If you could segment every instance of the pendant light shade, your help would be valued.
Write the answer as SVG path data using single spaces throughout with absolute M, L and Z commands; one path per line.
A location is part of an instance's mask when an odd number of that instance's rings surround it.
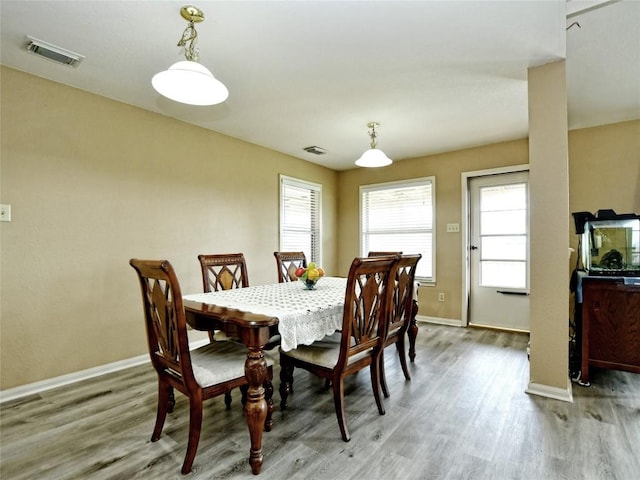
M 367 126 L 372 129 L 369 133 L 371 140 L 370 149 L 365 151 L 355 163 L 357 166 L 364 167 L 373 168 L 386 166 L 391 164 L 392 160 L 386 156 L 384 152 L 376 147 L 377 143 L 376 144 L 377 133 L 375 129 L 380 125 L 375 122 L 370 122 Z
M 373 149 L 366 150 L 356 162 L 355 162 L 357 166 L 373 168 L 386 166 L 391 164 L 392 160 L 388 158 L 384 152 L 376 148 L 371 148 Z
M 170 99 L 178 102 L 193 105 L 214 105 L 224 102 L 229 94 L 227 87 L 213 76 L 207 68 L 195 61 L 184 60 L 174 64 L 165 71 L 156 74 L 152 79 L 152 85 L 157 92 Z
M 225 101 L 229 94 L 227 87 L 213 76 L 209 70 L 198 62 L 198 50 L 194 47 L 198 36 L 194 23 L 204 21 L 204 13 L 195 6 L 183 6 L 180 12 L 182 17 L 189 22 L 177 45 L 184 48 L 185 60 L 177 62 L 164 71 L 157 74 L 152 78 L 152 84 L 155 90 L 162 95 L 177 102 L 193 105 L 214 105 Z

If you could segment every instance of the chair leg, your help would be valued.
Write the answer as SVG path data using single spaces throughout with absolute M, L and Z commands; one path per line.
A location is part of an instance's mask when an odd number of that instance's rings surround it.
M 170 398 L 173 388 L 159 379 L 158 390 L 158 398 L 156 422 L 154 428 L 151 439 L 152 443 L 156 441 L 160 438 L 162 429 L 168 412 L 170 408 Z
M 380 355 L 379 361 L 380 363 L 379 370 L 380 380 L 380 384 L 384 397 L 388 398 L 390 396 L 388 388 L 386 381 L 385 369 L 384 360 L 384 348 Z
M 379 355 L 378 358 L 373 361 L 370 366 L 371 382 L 374 395 L 380 416 L 386 414 L 381 393 L 382 387 L 381 389 L 380 365 L 383 360 L 382 355 Z
M 189 438 L 184 462 L 181 470 L 182 474 L 186 474 L 191 471 L 193 462 L 195 458 L 199 441 L 202 421 L 203 407 L 203 402 L 201 397 L 190 397 L 190 408 L 189 431 Z
M 231 390 L 224 393 L 226 394 L 225 395 L 224 401 L 226 408 L 226 410 L 230 410 L 232 402 Z
M 350 436 L 346 420 L 346 416 L 344 406 L 344 379 L 340 377 L 336 378 L 334 377 L 332 381 L 332 387 L 334 399 L 335 410 L 343 441 L 347 442 L 350 441 Z
M 265 390 L 265 399 L 267 403 L 267 414 L 264 427 L 267 432 L 271 431 L 273 424 L 273 413 L 274 409 L 273 398 L 273 387 L 271 379 L 268 379 L 264 382 L 263 387 Z
M 171 413 L 174 411 L 175 403 L 175 398 L 174 391 L 173 387 L 169 387 L 169 397 L 168 408 L 168 412 Z
M 292 390 L 293 375 L 294 367 L 291 363 L 287 362 L 286 357 L 281 355 L 281 362 L 280 379 L 281 381 L 279 389 L 281 400 L 280 408 L 283 412 L 288 406 L 287 399 Z
M 417 302 L 414 300 L 412 304 L 411 317 L 410 324 L 408 329 L 409 345 L 409 354 L 410 360 L 413 364 L 416 355 L 415 348 L 416 338 L 419 330 L 417 326 L 416 319 L 419 307 Z
M 398 353 L 402 369 L 406 380 L 410 382 L 411 378 L 408 368 L 405 349 L 405 345 L 404 336 L 400 337 L 396 343 L 396 346 Z

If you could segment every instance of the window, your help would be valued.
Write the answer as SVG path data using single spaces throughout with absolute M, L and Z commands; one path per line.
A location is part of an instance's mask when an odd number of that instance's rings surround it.
M 434 226 L 435 204 L 435 177 L 426 177 L 407 181 L 393 182 L 360 187 L 361 231 L 361 254 L 365 256 L 371 251 L 401 251 L 405 254 L 422 254 L 422 258 L 418 264 L 416 277 L 428 282 L 435 282 L 435 250 L 434 245 L 435 233 Z
M 321 265 L 321 185 L 280 175 L 280 251 L 303 251 L 308 261 L 313 261 Z
M 480 273 L 479 286 L 488 287 L 527 289 L 528 267 L 528 194 L 527 183 L 509 184 L 488 186 L 479 188 L 480 228 Z

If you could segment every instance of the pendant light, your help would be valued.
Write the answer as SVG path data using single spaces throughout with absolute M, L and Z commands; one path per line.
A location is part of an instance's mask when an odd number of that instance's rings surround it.
M 370 149 L 365 151 L 355 163 L 357 166 L 373 168 L 386 166 L 391 164 L 392 160 L 388 158 L 382 150 L 376 148 L 377 143 L 376 141 L 377 135 L 376 128 L 380 125 L 375 122 L 371 122 L 366 125 L 370 128 L 369 135 L 371 139 Z
M 166 70 L 155 75 L 152 79 L 152 84 L 155 90 L 162 95 L 177 102 L 193 105 L 214 105 L 224 102 L 227 98 L 229 93 L 227 87 L 213 76 L 209 70 L 198 62 L 198 51 L 195 47 L 197 32 L 194 24 L 204 21 L 204 14 L 199 8 L 192 6 L 183 6 L 180 12 L 182 17 L 189 22 L 177 45 L 184 48 L 185 60 L 175 63 Z

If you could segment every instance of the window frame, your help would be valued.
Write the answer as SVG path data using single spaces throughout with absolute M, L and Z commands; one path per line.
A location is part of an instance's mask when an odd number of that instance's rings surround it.
M 374 184 L 360 185 L 359 190 L 359 248 L 362 256 L 366 256 L 369 253 L 365 251 L 364 243 L 365 233 L 363 230 L 364 218 L 364 196 L 367 192 L 385 190 L 391 190 L 408 187 L 424 185 L 429 185 L 431 190 L 431 208 L 432 222 L 431 229 L 425 230 L 431 233 L 431 254 L 428 260 L 424 254 L 420 262 L 427 260 L 431 262 L 431 277 L 420 276 L 416 272 L 416 279 L 425 284 L 436 284 L 436 184 L 436 180 L 435 176 L 422 177 Z M 417 253 L 402 250 L 404 254 Z
M 322 184 L 315 183 L 309 181 L 280 174 L 279 179 L 279 234 L 278 243 L 280 251 L 304 251 L 308 262 L 313 261 L 322 266 Z M 305 248 L 301 247 L 297 248 L 288 247 L 284 247 L 282 243 L 288 228 L 293 230 L 291 226 L 284 225 L 285 215 L 285 191 L 287 186 L 297 188 L 304 189 L 315 192 L 316 197 L 315 212 L 315 217 L 316 227 L 312 226 L 309 232 L 310 238 L 311 251 L 307 252 Z M 318 237 L 314 239 L 314 234 Z

